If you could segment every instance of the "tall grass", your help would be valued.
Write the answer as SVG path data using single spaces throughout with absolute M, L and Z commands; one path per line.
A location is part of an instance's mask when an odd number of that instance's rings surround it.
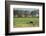
M 15 18 L 14 16 L 13 21 L 14 28 L 15 27 L 38 27 L 39 25 L 39 18 L 35 17 L 27 18 Z M 32 22 L 34 23 L 29 23 Z

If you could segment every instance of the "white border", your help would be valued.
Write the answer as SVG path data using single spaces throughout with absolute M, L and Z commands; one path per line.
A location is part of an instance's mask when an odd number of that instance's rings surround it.
M 29 31 L 42 31 L 42 6 L 32 6 L 28 5 L 30 6 L 24 5 L 10 5 L 10 31 L 8 32 L 18 32 Z M 13 8 L 34 8 L 39 9 L 39 27 L 32 27 L 20 28 L 13 28 Z

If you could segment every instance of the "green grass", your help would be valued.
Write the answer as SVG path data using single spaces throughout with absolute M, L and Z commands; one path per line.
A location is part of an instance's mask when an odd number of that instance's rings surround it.
M 39 18 L 33 18 L 35 17 L 31 18 L 15 18 L 14 16 L 13 21 L 13 26 L 16 27 L 38 27 L 39 25 Z M 34 23 L 29 23 L 32 21 Z

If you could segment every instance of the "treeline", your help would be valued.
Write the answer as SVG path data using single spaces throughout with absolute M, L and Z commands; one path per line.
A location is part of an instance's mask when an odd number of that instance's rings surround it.
M 36 10 L 31 11 L 25 10 L 14 10 L 13 13 L 14 11 L 14 16 L 17 17 L 31 17 L 36 16 L 34 17 L 39 17 L 39 10 L 38 9 Z

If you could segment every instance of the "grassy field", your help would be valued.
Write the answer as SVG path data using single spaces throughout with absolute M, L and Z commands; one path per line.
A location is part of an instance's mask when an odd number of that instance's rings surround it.
M 35 17 L 31 18 L 14 18 L 13 21 L 13 26 L 16 27 L 38 27 L 39 25 L 39 18 L 33 18 Z M 30 24 L 30 22 L 31 22 L 31 23 Z

